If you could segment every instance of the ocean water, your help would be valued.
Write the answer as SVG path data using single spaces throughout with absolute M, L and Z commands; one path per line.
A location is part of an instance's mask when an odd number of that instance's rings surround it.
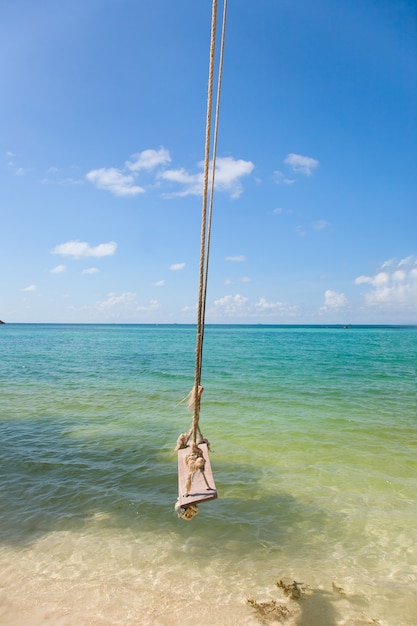
M 178 434 L 190 428 L 191 417 L 182 401 L 194 384 L 195 329 L 191 326 L 99 325 L 36 325 L 9 324 L 0 326 L 0 626 L 91 626 L 178 625 L 193 619 L 211 626 L 271 624 L 326 626 L 376 624 L 387 626 L 417 625 L 417 406 L 416 393 L 417 327 L 207 326 L 204 344 L 201 426 L 212 447 L 211 458 L 219 499 L 200 505 L 199 515 L 189 522 L 178 519 L 173 510 L 177 494 L 177 462 L 174 448 Z M 286 597 L 278 581 L 304 583 L 302 598 Z M 262 611 L 247 603 L 247 599 L 266 603 Z

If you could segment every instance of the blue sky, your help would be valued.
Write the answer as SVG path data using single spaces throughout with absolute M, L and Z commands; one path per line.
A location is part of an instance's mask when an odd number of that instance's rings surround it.
M 194 323 L 196 316 L 200 235 L 202 163 L 204 154 L 211 0 L 70 0 L 4 0 L 0 7 L 1 134 L 0 231 L 0 319 L 10 322 Z M 350 0 L 229 0 L 218 146 L 217 170 L 206 322 L 221 323 L 417 323 L 417 5 L 414 1 Z

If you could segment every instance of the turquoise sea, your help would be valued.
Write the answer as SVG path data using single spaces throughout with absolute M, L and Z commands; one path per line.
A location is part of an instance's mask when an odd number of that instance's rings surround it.
M 416 393 L 417 327 L 208 326 L 205 333 L 201 426 L 212 447 L 211 462 L 220 498 L 200 505 L 199 515 L 189 522 L 179 519 L 173 510 L 177 495 L 177 462 L 174 448 L 178 434 L 189 429 L 192 417 L 182 401 L 194 384 L 195 327 L 174 325 L 77 325 L 7 324 L 0 327 L 0 626 L 90 626 L 177 625 L 192 621 L 218 626 L 269 624 L 328 626 L 374 624 L 389 626 L 417 625 L 417 404 Z M 293 599 L 275 585 L 278 580 L 303 583 L 303 596 Z M 268 603 L 260 611 L 246 600 Z

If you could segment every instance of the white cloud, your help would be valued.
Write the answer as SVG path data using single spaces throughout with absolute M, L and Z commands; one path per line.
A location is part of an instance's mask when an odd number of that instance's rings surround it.
M 144 187 L 137 185 L 137 179 L 140 173 L 149 173 L 157 168 L 157 172 L 153 175 L 159 182 L 162 180 L 168 183 L 175 183 L 182 186 L 182 190 L 166 193 L 164 197 L 184 197 L 190 195 L 201 195 L 203 190 L 203 161 L 198 164 L 199 171 L 192 173 L 181 167 L 170 169 L 165 168 L 172 161 L 168 150 L 162 147 L 158 150 L 149 149 L 133 154 L 125 163 L 123 168 L 112 167 L 108 168 L 93 169 L 87 173 L 85 178 L 98 188 L 106 190 L 118 196 L 133 196 L 145 192 Z M 216 190 L 228 193 L 233 199 L 240 196 L 243 190 L 241 180 L 245 176 L 249 175 L 253 170 L 255 165 L 251 162 L 231 157 L 219 157 L 216 161 L 216 167 L 215 186 Z M 211 181 L 211 170 L 208 177 Z
M 367 283 L 372 284 L 373 280 L 371 277 L 361 275 L 355 279 L 354 284 L 358 285 Z
M 22 289 L 22 291 L 27 292 L 33 292 L 37 290 L 37 286 L 32 284 Z
M 269 302 L 264 298 L 260 298 L 258 302 L 255 305 L 256 310 L 268 314 L 281 314 L 292 316 L 296 315 L 298 311 L 298 307 L 290 304 L 286 302 Z
M 55 274 L 57 274 L 65 272 L 67 268 L 65 265 L 59 265 L 50 270 L 50 273 Z
M 368 283 L 374 286 L 379 286 L 386 285 L 390 280 L 389 276 L 390 276 L 388 272 L 384 272 L 380 271 L 374 277 L 364 276 L 360 276 L 355 279 L 354 284 L 364 284 Z
M 170 265 L 169 270 L 176 271 L 184 269 L 186 265 L 185 263 L 175 263 Z
M 215 188 L 220 191 L 224 191 L 229 193 L 231 197 L 236 198 L 240 196 L 243 190 L 240 181 L 241 177 L 249 175 L 254 170 L 254 164 L 249 161 L 245 161 L 241 159 L 236 160 L 231 157 L 225 157 L 216 159 Z
M 177 192 L 177 195 L 198 195 L 202 193 L 203 179 L 203 173 L 194 174 L 190 174 L 183 168 L 176 168 L 178 169 L 166 170 L 161 174 L 161 178 L 168 181 L 185 185 L 188 188 L 183 192 Z
M 386 272 L 380 272 L 374 277 L 373 282 L 373 284 L 377 286 L 383 286 L 387 284 L 388 284 L 390 277 L 389 279 L 389 274 Z
M 79 259 L 85 257 L 95 257 L 99 258 L 107 256 L 111 256 L 115 254 L 118 245 L 114 242 L 102 243 L 96 246 L 91 246 L 86 242 L 81 242 L 76 240 L 74 241 L 70 241 L 56 246 L 52 251 L 53 254 L 59 254 L 65 256 L 71 256 L 76 259 Z
M 161 287 L 165 285 L 165 280 L 160 280 L 156 282 L 153 285 L 157 287 Z
M 146 170 L 150 170 L 160 165 L 165 165 L 171 162 L 171 158 L 168 150 L 162 148 L 158 150 L 148 149 L 131 156 L 135 159 L 132 161 L 126 161 L 125 165 L 130 171 L 137 172 L 144 169 Z
M 245 283 L 251 282 L 251 278 L 247 276 L 244 276 L 240 278 L 240 282 Z
M 299 172 L 304 174 L 310 176 L 313 170 L 319 165 L 319 161 L 313 158 L 300 155 L 292 153 L 287 155 L 284 161 L 287 165 L 290 165 L 295 172 Z
M 265 317 L 293 317 L 298 314 L 298 307 L 287 302 L 269 302 L 264 298 L 260 298 L 255 304 L 251 303 L 249 299 L 239 294 L 234 295 L 227 295 L 215 301 L 214 306 L 210 311 L 210 315 L 221 317 L 221 316 L 228 317 L 245 318 L 252 319 L 254 318 L 261 319 Z
M 92 268 L 89 268 L 82 270 L 82 274 L 88 275 L 92 275 L 99 272 L 99 269 L 95 267 L 90 267 Z
M 254 165 L 251 161 L 238 160 L 231 157 L 219 157 L 216 161 L 215 184 L 215 190 L 228 193 L 233 198 L 238 198 L 241 194 L 243 190 L 241 183 L 241 178 L 250 174 L 254 170 Z M 189 173 L 183 168 L 168 170 L 161 173 L 160 177 L 166 181 L 173 182 L 183 185 L 184 189 L 169 195 L 183 197 L 190 195 L 201 195 L 203 191 L 203 168 L 204 164 L 202 162 L 198 164 L 202 171 L 194 174 Z M 211 179 L 211 171 L 209 175 Z
M 226 261 L 233 262 L 243 262 L 247 259 L 246 258 L 244 255 L 238 255 L 236 256 L 229 256 L 225 258 Z
M 357 285 L 369 285 L 371 290 L 364 294 L 365 305 L 373 308 L 377 307 L 383 310 L 394 310 L 399 313 L 407 311 L 412 311 L 417 313 L 417 257 L 412 255 L 400 260 L 390 259 L 382 264 L 380 270 L 373 276 L 366 276 L 362 275 L 356 278 L 354 282 Z
M 85 177 L 99 189 L 107 190 L 118 196 L 130 196 L 145 192 L 143 188 L 134 184 L 135 182 L 135 177 L 130 174 L 125 174 L 120 170 L 116 168 L 103 168 L 92 170 Z
M 323 305 L 320 310 L 321 312 L 325 312 L 338 310 L 346 308 L 349 304 L 348 300 L 344 294 L 331 290 L 325 290 L 325 301 Z
M 10 151 L 6 151 L 6 156 L 10 158 L 12 158 L 18 155 L 16 155 L 16 154 Z
M 249 299 L 238 294 L 235 295 L 227 295 L 217 300 L 215 300 L 214 305 L 215 309 L 222 314 L 229 315 L 239 315 L 242 311 L 246 314 L 245 306 Z
M 392 278 L 394 281 L 398 281 L 400 282 L 405 280 L 406 278 L 406 272 L 402 270 L 397 270 L 392 273 Z

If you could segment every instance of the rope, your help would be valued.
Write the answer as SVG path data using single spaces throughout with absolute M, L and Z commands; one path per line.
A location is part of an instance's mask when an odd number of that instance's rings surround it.
M 198 308 L 197 323 L 196 346 L 195 379 L 194 386 L 188 397 L 188 408 L 194 410 L 192 425 L 190 431 L 179 436 L 177 441 L 176 450 L 186 448 L 189 441 L 192 437 L 191 452 L 186 458 L 189 471 L 186 486 L 186 492 L 190 489 L 193 475 L 197 471 L 201 472 L 208 488 L 210 490 L 204 471 L 204 458 L 198 444 L 205 442 L 210 450 L 209 441 L 203 437 L 199 424 L 201 397 L 203 390 L 201 383 L 203 348 L 207 294 L 209 259 L 215 178 L 220 104 L 221 83 L 222 79 L 226 23 L 227 0 L 224 0 L 220 55 L 217 82 L 217 92 L 214 127 L 213 152 L 210 187 L 209 183 L 211 130 L 213 101 L 213 91 L 218 0 L 212 0 L 212 13 L 209 66 L 204 168 L 200 250 Z M 188 521 L 198 514 L 198 504 L 182 506 L 177 503 L 175 509 L 179 517 Z M 207 216 L 208 192 L 210 188 L 209 211 Z M 197 444 L 197 434 L 199 439 Z
M 211 239 L 211 232 L 213 205 L 217 150 L 218 132 L 219 120 L 220 104 L 221 86 L 223 70 L 224 49 L 226 26 L 227 4 L 227 0 L 224 0 L 220 56 L 219 63 L 216 104 L 215 121 L 215 127 L 213 145 L 212 174 L 210 189 L 210 195 L 208 225 L 207 248 L 205 270 L 205 277 L 203 299 L 203 310 L 202 315 L 203 321 L 202 344 L 204 340 L 204 323 L 206 306 L 209 260 L 209 255 Z M 200 379 L 201 373 L 202 357 L 200 360 Z
M 196 345 L 195 381 L 193 390 L 194 408 L 192 431 L 192 440 L 196 444 L 198 433 L 202 436 L 199 427 L 199 420 L 201 397 L 203 389 L 201 385 L 202 362 L 207 290 L 209 255 L 211 236 L 212 213 L 215 175 L 220 103 L 221 82 L 223 65 L 226 19 L 227 0 L 224 0 L 223 19 L 220 57 L 218 74 L 216 108 L 213 148 L 213 156 L 210 191 L 209 214 L 207 218 L 207 210 L 209 183 L 211 128 L 213 101 L 213 91 L 217 18 L 217 10 L 218 0 L 213 0 L 212 7 L 212 16 L 207 106 L 203 187 L 200 253 L 200 263 L 198 309 Z

